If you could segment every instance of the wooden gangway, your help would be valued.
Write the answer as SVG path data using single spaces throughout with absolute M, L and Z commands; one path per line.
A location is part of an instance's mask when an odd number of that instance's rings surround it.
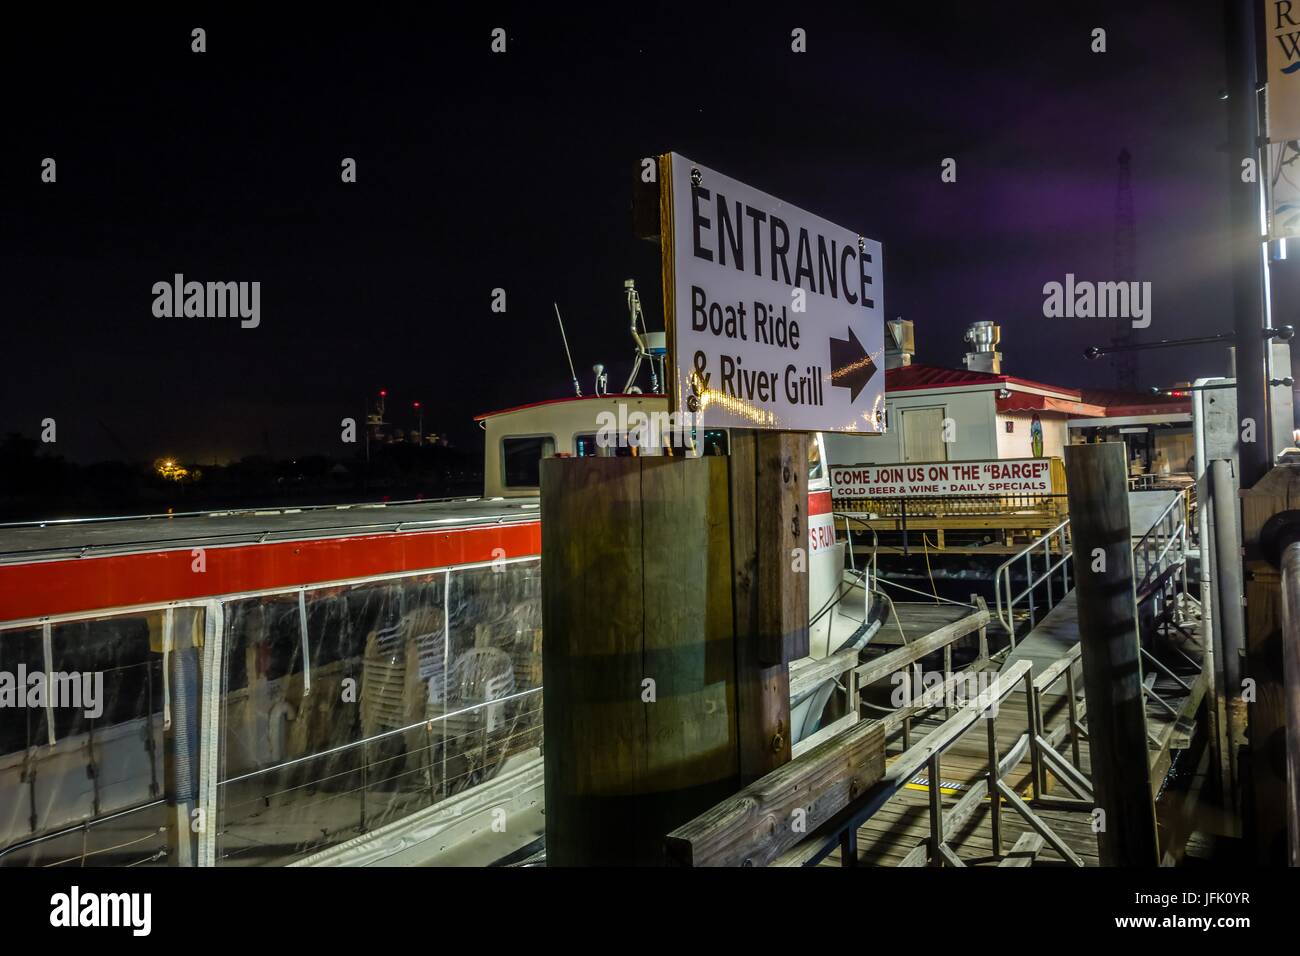
M 917 695 L 882 715 L 864 700 L 862 713 L 849 715 L 848 728 L 818 740 L 794 760 L 668 836 L 669 857 L 690 865 L 1098 865 L 1098 832 L 1107 822 L 1094 797 L 1075 595 L 1070 591 L 1023 639 L 991 651 L 988 633 L 997 622 L 977 598 L 953 620 L 865 661 L 846 654 L 819 664 L 821 669 L 840 667 L 853 688 L 867 688 L 918 674 L 924 660 L 942 677 L 941 692 Z M 1154 627 L 1140 651 L 1152 800 L 1162 793 L 1172 762 L 1192 745 L 1207 681 L 1199 604 L 1186 591 L 1185 559 L 1170 546 L 1151 549 L 1144 534 L 1135 549 L 1139 599 L 1156 608 Z M 1160 843 L 1167 856 L 1176 855 L 1186 832 L 1167 826 Z M 928 614 L 953 617 L 952 606 Z M 953 654 L 975 643 L 973 655 Z M 1185 531 L 1176 547 L 1186 551 Z
M 952 831 L 947 843 L 964 865 L 1064 865 L 1069 862 L 1018 813 L 1001 812 L 1003 854 L 994 853 L 991 803 L 986 797 L 969 803 L 959 815 L 953 811 L 988 775 L 988 751 L 985 736 L 973 732 L 945 750 L 940 761 L 940 802 Z M 914 777 L 856 832 L 858 865 L 923 865 L 929 857 L 931 784 L 928 768 Z M 1196 711 L 1204 697 L 1205 679 L 1199 668 L 1188 662 L 1151 682 L 1156 696 L 1147 700 L 1147 717 L 1153 777 L 1162 781 L 1174 755 L 1190 745 Z M 1045 768 L 1043 793 L 1035 790 L 1032 755 L 1026 753 L 1002 778 L 1066 844 L 1085 866 L 1097 866 L 1098 852 L 1093 808 L 1070 804 L 1073 797 L 1051 767 Z M 1023 641 L 1004 663 L 1004 670 L 1024 660 L 1036 678 L 1068 659 L 1075 696 L 1076 721 L 1086 722 L 1086 708 L 1078 682 L 1077 617 L 1073 617 L 1073 601 L 1063 602 L 1042 624 L 1058 642 L 1071 621 L 1074 625 L 1074 642 L 1055 645 L 1059 653 L 1051 659 L 1046 654 L 1055 641 Z M 1043 693 L 1042 722 L 1059 756 L 1068 759 L 1086 779 L 1091 776 L 1090 746 L 1085 733 L 1070 734 L 1069 687 Z M 1002 700 L 996 724 L 999 753 L 1011 752 L 1029 724 L 1028 695 L 1022 685 Z M 943 725 L 942 708 L 911 724 L 912 738 L 932 733 Z M 1186 649 L 1189 657 L 1199 657 L 1200 620 L 1189 607 Z M 904 749 L 901 730 L 887 740 L 887 766 L 901 759 Z M 843 849 L 835 849 L 822 865 L 843 865 Z
M 939 762 L 939 799 L 944 817 L 945 840 L 954 855 L 966 866 L 993 865 L 1067 864 L 1071 863 L 1021 816 L 1008 810 L 1006 798 L 1000 796 L 1002 853 L 994 853 L 991 803 L 987 795 L 988 750 L 985 734 L 970 733 L 944 752 Z M 928 767 L 911 778 L 895 796 L 856 830 L 856 864 L 877 866 L 918 866 L 929 862 L 930 816 L 933 783 Z M 1027 752 L 1001 778 L 1026 804 L 1038 804 L 1035 813 L 1085 866 L 1098 865 L 1096 834 L 1092 827 L 1091 809 L 1071 808 L 1054 809 L 1034 791 L 1032 759 Z M 1019 688 L 1002 701 L 996 723 L 999 753 L 1011 753 L 1029 726 L 1025 691 Z M 1065 700 L 1061 695 L 1044 717 L 1056 727 L 1065 719 Z M 1079 770 L 1085 777 L 1091 774 L 1087 738 L 1079 737 Z M 942 725 L 937 715 L 932 715 L 912 729 L 928 736 Z M 890 741 L 889 765 L 902 759 L 901 735 Z M 842 846 L 823 859 L 822 865 L 844 865 L 846 861 Z M 1058 794 L 1063 789 L 1048 770 L 1046 794 Z M 968 796 L 976 789 L 982 794 L 972 801 Z

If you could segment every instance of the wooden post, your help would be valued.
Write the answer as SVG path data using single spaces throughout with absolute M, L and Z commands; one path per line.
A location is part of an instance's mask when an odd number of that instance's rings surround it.
M 943 856 L 940 848 L 944 844 L 943 827 L 941 769 L 941 751 L 935 751 L 928 761 L 928 785 L 931 863 L 936 866 L 943 866 Z
M 987 713 L 986 718 L 989 767 L 987 779 L 987 786 L 990 797 L 990 807 L 991 833 L 994 856 L 998 858 L 1002 857 L 1001 814 L 1001 798 L 997 790 L 997 784 L 1000 779 L 998 771 L 1000 759 L 996 727 L 996 717 L 994 713 Z
M 550 865 L 653 865 L 663 863 L 665 835 L 739 789 L 732 614 L 732 585 L 726 463 L 722 458 L 596 457 L 542 460 L 541 474 L 546 846 Z
M 742 785 L 750 783 L 789 761 L 792 754 L 788 663 L 809 653 L 808 610 L 807 435 L 794 433 L 731 430 L 729 468 L 738 744 Z
M 729 437 L 729 468 L 733 610 L 738 741 L 742 784 L 748 784 L 790 760 L 791 752 L 788 663 L 809 653 L 808 611 L 807 434 L 732 428 Z M 659 155 L 656 181 L 647 184 L 639 164 L 633 177 L 633 230 L 638 237 L 660 243 L 665 328 L 670 352 L 676 352 L 676 301 L 672 155 Z M 675 363 L 667 363 L 665 388 L 673 404 L 681 397 Z M 802 548 L 801 571 L 795 570 L 795 548 Z
M 1065 449 L 1082 661 L 1094 792 L 1105 817 L 1098 839 L 1100 863 L 1104 866 L 1157 866 L 1159 859 L 1143 691 L 1124 447 L 1121 442 L 1070 446 Z
M 1246 573 L 1246 656 L 1243 676 L 1253 683 L 1253 699 L 1247 698 L 1248 750 L 1241 754 L 1241 772 L 1248 790 L 1242 803 L 1245 814 L 1245 832 L 1257 864 L 1287 865 L 1286 699 L 1284 676 L 1281 576 L 1264 554 L 1260 537 L 1270 517 L 1300 505 L 1300 465 L 1279 464 L 1252 487 L 1241 492 L 1242 526 Z M 1240 699 L 1243 690 L 1226 685 L 1223 691 L 1231 704 Z

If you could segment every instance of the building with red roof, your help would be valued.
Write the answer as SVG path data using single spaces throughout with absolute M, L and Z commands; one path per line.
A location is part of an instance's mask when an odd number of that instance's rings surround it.
M 1000 352 L 996 351 L 1000 331 L 990 323 L 980 323 L 967 333 L 967 340 L 986 339 L 967 355 L 966 368 L 959 369 L 913 363 L 911 323 L 888 322 L 885 381 L 886 429 L 882 436 L 826 435 L 827 454 L 833 464 L 850 464 L 985 460 L 1061 456 L 1070 439 L 1068 421 L 1104 417 L 1108 410 L 1076 389 L 1002 373 Z
M 1192 428 L 1191 390 L 1177 388 L 1167 392 L 1151 393 L 1105 390 L 1085 390 L 1085 400 L 1102 406 L 1106 412 L 1103 417 L 1073 418 L 1067 423 L 1074 441 L 1123 441 L 1128 445 L 1130 461 L 1139 461 L 1141 472 L 1163 472 L 1166 464 L 1171 472 L 1190 471 L 1195 444 Z
M 879 436 L 827 435 L 827 454 L 833 464 L 884 464 L 939 461 L 960 461 L 1062 456 L 1067 443 L 1101 440 L 1124 441 L 1143 471 L 1184 470 L 1192 453 L 1191 392 L 1177 389 L 1161 394 L 1067 387 L 1003 373 L 999 327 L 989 322 L 974 323 L 965 333 L 972 346 L 963 369 L 913 363 L 914 339 L 911 323 L 895 320 L 887 324 L 885 365 L 886 433 Z

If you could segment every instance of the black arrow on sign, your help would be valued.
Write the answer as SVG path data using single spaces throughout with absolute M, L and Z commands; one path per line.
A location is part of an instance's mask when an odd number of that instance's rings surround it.
M 861 391 L 868 383 L 876 371 L 876 367 L 870 356 L 858 339 L 850 326 L 847 340 L 841 340 L 833 337 L 829 339 L 832 369 L 830 378 L 833 386 L 851 388 L 851 402 L 855 401 Z

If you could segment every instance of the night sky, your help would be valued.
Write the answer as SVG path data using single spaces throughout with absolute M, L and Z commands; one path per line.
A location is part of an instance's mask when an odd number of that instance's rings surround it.
M 429 5 L 427 14 L 375 17 L 368 8 L 317 8 L 290 18 L 198 12 L 147 18 L 63 16 L 7 29 L 0 58 L 6 93 L 0 199 L 4 366 L 0 430 L 37 437 L 43 417 L 58 421 L 57 453 L 73 460 L 171 455 L 208 462 L 255 454 L 351 453 L 338 439 L 342 416 L 363 417 L 366 397 L 386 386 L 399 426 L 412 399 L 425 403 L 425 426 L 467 446 L 480 441 L 473 414 L 570 392 L 552 301 L 562 309 L 585 391 L 597 360 L 620 386 L 632 356 L 621 283 L 636 278 L 651 329 L 661 328 L 658 246 L 633 237 L 629 204 L 639 158 L 671 149 L 885 244 L 885 314 L 915 321 L 919 362 L 960 366 L 965 324 L 986 318 L 1002 324 L 1006 372 L 1062 385 L 1112 387 L 1109 362 L 1085 363 L 1082 350 L 1111 336 L 1106 320 L 1043 318 L 1043 285 L 1068 273 L 1103 282 L 1113 275 L 1117 153 L 1131 150 L 1137 243 L 1135 278 L 1153 283 L 1152 339 L 1230 330 L 1230 284 L 1224 252 L 1228 186 L 1221 3 L 910 5 L 898 16 L 871 2 L 845 12 L 794 4 L 777 17 L 679 4 L 646 14 L 606 6 L 586 17 L 551 6 L 468 5 L 468 20 Z M 196 281 L 261 281 L 261 327 L 242 330 L 237 319 L 155 318 L 151 287 L 179 272 Z M 1224 370 L 1222 347 L 1142 353 L 1141 385 L 1162 385 Z M 1292 259 L 1273 273 L 1276 321 L 1288 321 L 1300 286 Z M 340 182 L 342 158 L 356 158 L 358 183 Z M 958 182 L 940 182 L 942 158 L 958 160 Z M 507 29 L 508 52 L 491 53 L 491 29 Z M 57 184 L 40 182 L 41 160 L 57 159 Z M 1092 28 L 1107 29 L 1107 53 L 1090 52 Z M 207 29 L 207 53 L 190 52 L 193 27 Z M 807 30 L 808 53 L 790 52 L 793 28 Z M 507 290 L 507 313 L 489 310 L 494 287 Z

